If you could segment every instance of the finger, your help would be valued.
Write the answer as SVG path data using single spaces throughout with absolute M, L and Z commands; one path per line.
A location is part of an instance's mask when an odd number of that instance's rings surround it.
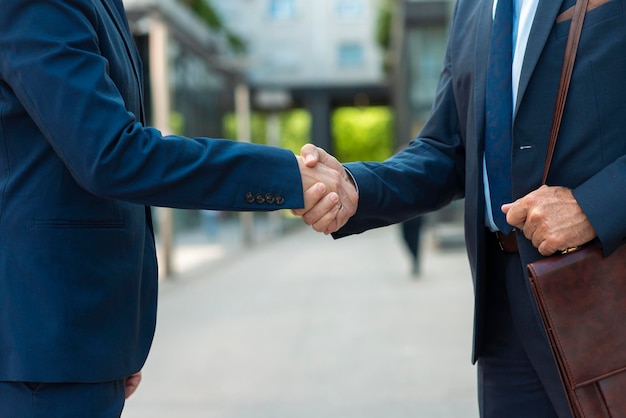
M 547 240 L 542 241 L 537 247 L 538 251 L 544 256 L 549 256 L 554 254 L 558 249 L 554 246 L 550 244 Z
M 337 212 L 337 215 L 333 221 L 329 223 L 329 224 L 325 230 L 324 229 L 324 234 L 327 235 L 331 234 L 338 231 L 338 230 L 346 223 L 339 220 L 344 218 L 340 216 L 341 212 L 342 214 L 343 208 L 339 208 Z
M 506 215 L 508 213 L 510 209 L 513 205 L 513 203 L 509 203 L 501 206 L 501 208 L 502 212 Z
M 349 220 L 357 211 L 359 197 L 353 182 L 349 181 L 345 183 L 345 187 L 340 188 L 338 192 L 339 194 L 339 200 L 341 203 L 341 207 L 339 208 L 335 222 L 332 222 L 324 232 L 328 234 L 336 232 L 346 224 Z
M 324 197 L 312 208 L 303 214 L 302 218 L 305 223 L 313 226 L 317 223 L 317 227 L 313 228 L 321 232 L 325 229 L 331 218 L 334 219 L 339 206 L 339 196 L 335 193 L 330 193 Z
M 343 209 L 340 214 L 343 220 L 347 220 L 356 213 L 359 197 L 358 193 L 353 183 L 349 182 L 344 182 L 342 186 L 338 189 L 339 199 L 343 205 Z
M 324 150 L 324 149 L 311 144 L 305 144 L 301 149 L 301 155 L 307 167 L 312 167 L 320 163 L 321 163 L 329 167 L 342 173 L 344 172 L 344 168 L 340 162 L 333 156 Z
M 141 372 L 139 372 L 125 379 L 125 398 L 127 399 L 132 395 L 134 394 L 138 387 L 142 379 L 142 375 Z
M 533 237 L 529 238 L 531 241 L 534 247 L 538 249 L 543 245 L 543 249 L 546 246 L 544 245 L 543 244 L 544 241 L 536 235 L 539 235 L 537 234 Z
M 350 213 L 346 207 L 344 204 L 338 211 L 335 221 L 324 233 L 329 234 L 336 232 L 340 229 L 347 223 L 351 216 Z
M 332 219 L 336 216 L 336 213 L 340 204 L 338 196 L 336 193 L 330 193 L 319 201 L 313 208 L 303 215 L 303 221 L 308 224 L 315 227 L 313 228 L 320 232 L 324 230 Z
M 300 209 L 292 210 L 292 213 L 297 216 L 302 216 L 311 209 L 327 194 L 327 190 L 326 186 L 322 182 L 318 182 L 304 192 L 304 208 Z
M 521 230 L 525 228 L 525 224 L 527 219 L 527 209 L 524 204 L 522 200 L 517 201 L 512 203 L 502 205 L 502 210 L 505 214 L 507 223 L 508 223 L 516 228 Z
M 333 232 L 338 229 L 336 226 L 338 213 L 341 211 L 341 204 L 335 204 L 333 208 L 325 214 L 317 221 L 311 225 L 315 231 L 322 232 L 327 235 Z
M 305 144 L 301 149 L 300 154 L 304 161 L 307 167 L 312 167 L 316 165 L 320 160 L 320 148 L 319 148 L 312 144 Z
M 524 230 L 524 234 L 527 239 L 531 240 L 534 247 L 538 249 L 543 244 L 545 248 L 547 237 L 544 229 L 539 228 L 538 225 L 531 222 L 527 222 Z

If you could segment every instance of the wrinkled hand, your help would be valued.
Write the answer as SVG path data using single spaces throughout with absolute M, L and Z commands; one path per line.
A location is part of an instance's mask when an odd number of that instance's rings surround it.
M 523 232 L 525 237 L 529 239 L 542 255 L 548 256 L 561 251 L 584 244 L 594 239 L 597 235 L 594 229 L 574 197 L 570 189 L 562 187 L 553 187 L 545 185 L 512 203 L 503 205 L 502 210 L 506 214 L 507 222 Z
M 307 144 L 301 148 L 301 155 L 298 159 L 302 175 L 305 194 L 305 208 L 293 211 L 297 216 L 301 216 L 304 222 L 311 226 L 314 230 L 328 234 L 335 232 L 343 226 L 356 211 L 358 203 L 358 194 L 350 176 L 345 170 L 342 164 L 322 149 L 311 144 Z
M 141 381 L 142 377 L 142 372 L 140 371 L 130 376 L 125 379 L 125 398 L 128 399 L 137 389 Z

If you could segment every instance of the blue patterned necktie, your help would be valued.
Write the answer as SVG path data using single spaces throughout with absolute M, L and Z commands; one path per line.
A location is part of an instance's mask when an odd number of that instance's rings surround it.
M 498 0 L 491 33 L 486 86 L 486 116 L 485 139 L 485 155 L 494 222 L 501 232 L 507 234 L 512 230 L 500 208 L 502 204 L 511 202 L 511 164 L 512 100 L 512 72 L 513 48 L 512 44 L 513 10 L 512 0 Z

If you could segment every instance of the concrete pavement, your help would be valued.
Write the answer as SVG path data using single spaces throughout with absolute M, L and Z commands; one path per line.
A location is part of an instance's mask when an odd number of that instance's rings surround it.
M 136 394 L 129 400 L 122 418 L 395 418 L 406 417 L 443 418 L 477 418 L 475 370 L 470 363 L 472 312 L 471 280 L 464 249 L 441 251 L 432 245 L 432 234 L 426 229 L 421 278 L 410 277 L 410 264 L 396 225 L 336 241 L 301 227 L 278 239 L 269 240 L 247 250 L 235 242 L 210 244 L 199 239 L 188 241 L 177 254 L 176 262 L 183 267 L 176 279 L 162 281 L 157 331 L 151 354 L 144 369 L 144 381 Z

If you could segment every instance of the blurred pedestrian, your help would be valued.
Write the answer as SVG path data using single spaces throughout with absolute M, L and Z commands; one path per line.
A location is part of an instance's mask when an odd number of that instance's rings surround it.
M 417 216 L 401 223 L 401 228 L 403 241 L 411 257 L 411 274 L 415 277 L 420 276 L 420 262 L 421 232 L 423 221 L 423 216 Z

